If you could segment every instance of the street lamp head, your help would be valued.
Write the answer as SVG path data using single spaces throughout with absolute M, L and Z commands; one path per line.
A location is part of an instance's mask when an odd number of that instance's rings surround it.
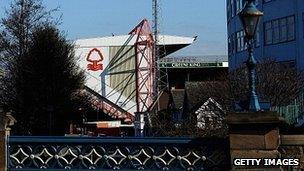
M 248 39 L 252 39 L 254 36 L 261 16 L 263 16 L 263 13 L 257 9 L 254 2 L 256 0 L 247 0 L 245 6 L 239 14 L 238 14 L 243 26 L 246 36 Z

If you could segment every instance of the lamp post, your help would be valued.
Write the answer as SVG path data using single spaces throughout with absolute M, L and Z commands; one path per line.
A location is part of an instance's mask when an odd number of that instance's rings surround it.
M 248 106 L 247 110 L 251 111 L 252 112 L 260 111 L 261 110 L 258 97 L 256 91 L 256 63 L 257 63 L 253 55 L 253 51 L 254 35 L 255 37 L 257 27 L 261 16 L 263 16 L 263 13 L 257 9 L 254 2 L 256 0 L 246 0 L 246 2 L 245 6 L 241 12 L 238 15 L 242 23 L 245 33 L 245 39 L 247 42 L 248 48 L 248 53 L 249 55 L 246 64 L 248 71 L 249 88 L 248 97 L 249 97 L 248 102 Z

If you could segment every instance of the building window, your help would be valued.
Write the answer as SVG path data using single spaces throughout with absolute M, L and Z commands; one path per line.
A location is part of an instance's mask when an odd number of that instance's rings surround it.
M 247 49 L 246 43 L 245 40 L 245 33 L 242 29 L 242 31 L 238 31 L 236 34 L 236 38 L 237 48 L 236 47 L 237 52 L 239 52 Z
M 231 37 L 228 37 L 228 54 L 231 54 L 232 52 L 232 47 L 231 47 L 232 45 L 231 41 Z
M 259 4 L 259 0 L 255 0 L 255 5 L 258 5 Z
M 302 14 L 302 18 L 303 28 L 304 31 L 304 11 Z M 304 33 L 303 36 L 304 38 Z M 303 95 L 304 95 L 304 94 L 303 93 Z M 304 101 L 303 100 L 303 102 L 304 102 Z
M 231 37 L 231 52 L 234 53 L 235 53 L 236 47 L 235 48 L 236 44 L 235 41 L 236 43 L 235 34 L 232 34 Z
M 236 51 L 239 52 L 240 50 L 241 45 L 240 42 L 240 35 L 238 31 L 236 34 Z
M 229 53 L 241 52 L 242 51 L 247 50 L 248 46 L 245 38 L 245 34 L 244 30 L 243 30 L 236 32 L 237 33 L 231 35 L 228 39 L 228 45 Z M 255 47 L 259 47 L 260 45 L 260 30 L 258 26 L 256 33 L 254 41 L 254 45 Z
M 265 44 L 267 45 L 272 44 L 272 33 L 271 22 L 266 22 L 265 25 Z
M 241 51 L 241 39 L 240 32 L 237 32 L 236 34 L 236 38 L 237 42 L 236 40 L 237 44 L 237 50 L 236 48 L 237 52 Z
M 258 25 L 256 32 L 255 38 L 254 43 L 255 41 L 255 47 L 259 47 L 260 45 L 260 29 Z
M 263 0 L 264 4 L 265 3 L 272 1 L 273 0 Z
M 231 4 L 230 2 L 231 8 L 231 17 L 234 17 L 235 15 L 235 0 L 231 0 Z
M 245 38 L 245 32 L 243 31 L 241 31 L 241 49 L 242 51 L 247 49 Z
M 231 0 L 227 0 L 227 5 L 226 3 L 227 7 L 227 21 L 229 21 L 231 17 L 231 8 L 230 4 Z
M 279 22 L 279 20 L 273 20 L 272 22 L 273 36 L 273 43 L 275 44 L 280 42 L 280 36 L 279 38 L 280 33 Z
M 287 41 L 291 41 L 295 39 L 295 17 L 293 16 L 289 16 L 283 18 L 277 19 L 270 21 L 265 22 L 264 24 L 265 44 L 268 45 L 286 42 Z
M 236 8 L 238 14 L 242 9 L 243 7 L 243 0 L 236 0 Z
M 280 40 L 283 41 L 287 41 L 287 25 L 286 18 L 282 18 L 280 21 Z
M 235 38 L 234 34 L 231 34 L 228 39 L 228 53 L 230 54 L 234 54 L 235 52 Z
M 287 27 L 288 25 L 287 33 L 287 37 L 288 41 L 290 41 L 295 39 L 295 17 L 293 16 L 291 16 L 287 18 Z

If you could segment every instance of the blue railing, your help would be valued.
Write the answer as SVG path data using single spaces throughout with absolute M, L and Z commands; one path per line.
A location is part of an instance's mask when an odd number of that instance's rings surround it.
M 216 138 L 212 139 L 173 138 L 137 138 L 123 137 L 112 138 L 108 137 L 104 138 L 96 137 L 40 137 L 18 136 L 11 136 L 8 140 L 8 170 L 12 171 L 17 170 L 65 170 L 148 170 L 229 170 L 230 163 L 229 154 L 229 147 L 228 140 Z

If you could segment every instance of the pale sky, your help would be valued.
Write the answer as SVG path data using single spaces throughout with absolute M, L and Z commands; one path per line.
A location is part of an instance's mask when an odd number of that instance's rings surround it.
M 69 39 L 74 40 L 80 38 L 86 38 L 108 36 L 113 33 L 116 35 L 126 34 L 139 22 L 146 17 L 152 24 L 152 0 L 42 0 L 47 9 L 52 9 L 59 6 L 63 16 L 63 20 L 60 29 L 66 32 Z M 159 0 L 161 5 L 160 28 L 161 33 L 170 35 L 187 36 L 191 37 L 197 35 L 199 39 L 193 44 L 173 55 L 187 55 L 191 56 L 202 55 L 220 55 L 227 54 L 226 17 L 225 0 Z M 12 0 L 1 0 L 0 7 L 0 17 L 4 17 L 4 10 L 8 8 Z

